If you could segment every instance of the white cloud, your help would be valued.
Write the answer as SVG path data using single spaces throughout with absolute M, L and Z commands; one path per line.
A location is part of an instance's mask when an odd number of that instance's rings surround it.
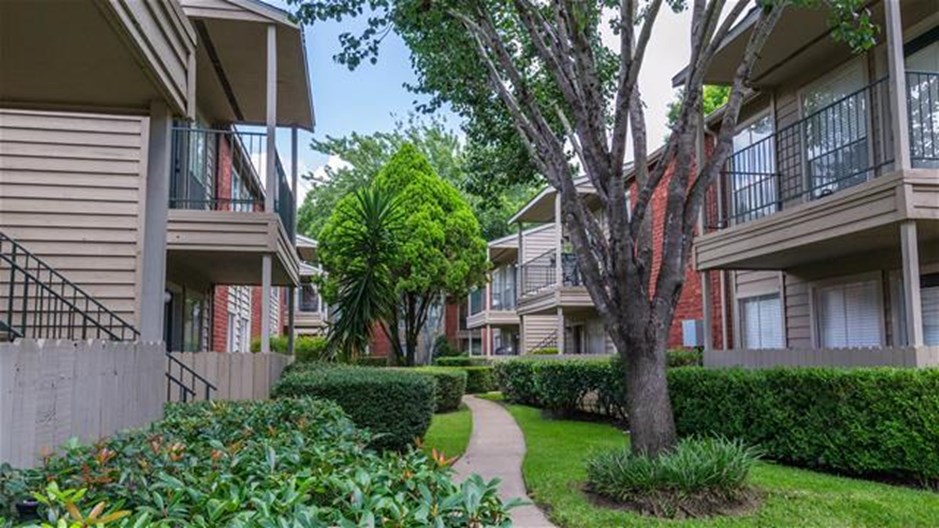
M 306 162 L 309 160 L 299 159 L 298 164 L 299 174 L 304 175 L 312 173 L 314 180 L 321 181 L 325 181 L 329 179 L 327 168 L 330 168 L 334 170 L 344 168 L 351 168 L 352 165 L 335 154 L 330 154 L 325 163 L 314 168 Z M 298 183 L 297 204 L 301 204 L 307 192 L 312 188 L 312 184 L 305 179 L 301 179 Z

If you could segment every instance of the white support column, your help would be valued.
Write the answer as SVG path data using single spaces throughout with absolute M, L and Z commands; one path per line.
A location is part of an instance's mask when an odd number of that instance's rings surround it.
M 277 190 L 276 159 L 277 88 L 277 75 L 276 26 L 272 24 L 267 27 L 266 64 L 266 159 L 265 212 L 275 212 L 275 194 Z M 270 352 L 270 329 L 272 273 L 272 255 L 263 255 L 262 260 L 261 327 L 261 352 Z
M 168 107 L 164 101 L 152 101 L 150 107 L 148 158 L 142 256 L 141 261 L 141 286 L 137 325 L 140 332 L 140 338 L 145 341 L 163 341 L 164 325 L 164 304 L 166 269 L 166 235 L 169 199 L 169 188 L 171 164 L 172 126 L 172 116 Z
M 272 259 L 271 255 L 264 255 L 262 258 L 262 289 L 260 298 L 261 306 L 261 320 L 260 324 L 261 332 L 261 352 L 270 352 L 270 339 L 271 297 L 272 281 L 271 277 L 272 273 Z
M 885 16 L 885 26 L 887 42 L 887 57 L 889 76 L 889 83 L 891 118 L 895 165 L 896 170 L 907 170 L 911 168 L 911 156 L 908 123 L 907 93 L 900 0 L 884 0 Z
M 902 257 L 904 297 L 908 346 L 924 346 L 924 339 L 921 298 L 919 261 L 917 239 L 917 226 L 915 220 L 907 220 L 900 224 L 901 251 Z
M 295 349 L 295 320 L 298 288 L 292 285 L 288 290 L 288 347 L 290 355 L 293 356 Z M 298 145 L 297 126 L 291 126 L 291 184 L 295 198 L 297 195 L 298 165 Z M 292 244 L 296 248 L 296 225 L 293 225 L 293 231 Z
M 566 343 L 565 342 L 565 318 L 563 308 L 559 307 L 557 309 L 557 346 L 558 354 L 565 354 Z
M 560 192 L 555 192 L 555 199 L 554 215 L 555 227 L 556 271 L 556 281 L 555 286 L 559 288 L 563 285 L 563 265 L 562 261 L 563 257 L 563 226 L 561 220 L 561 199 Z
M 277 91 L 277 51 L 276 26 L 272 24 L 267 27 L 266 83 L 266 178 L 265 201 L 265 211 L 273 213 L 275 206 L 275 195 L 277 191 L 276 158 Z

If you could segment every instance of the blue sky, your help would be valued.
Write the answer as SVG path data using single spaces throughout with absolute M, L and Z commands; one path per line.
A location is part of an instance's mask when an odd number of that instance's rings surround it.
M 338 37 L 342 32 L 359 32 L 366 23 L 361 19 L 347 19 L 340 22 L 322 22 L 305 28 L 307 51 L 316 118 L 315 136 L 320 139 L 327 135 L 342 136 L 352 132 L 367 133 L 392 130 L 396 119 L 405 118 L 414 108 L 415 95 L 407 91 L 403 84 L 416 80 L 410 65 L 409 51 L 398 36 L 391 34 L 383 41 L 377 65 L 363 64 L 353 72 L 334 61 L 333 57 L 340 49 Z M 665 11 L 659 16 L 650 41 L 640 80 L 640 89 L 647 107 L 648 136 L 653 149 L 666 134 L 665 118 L 668 102 L 674 98 L 670 78 L 686 64 L 689 54 L 687 33 L 691 17 L 686 13 L 676 14 Z M 328 162 L 336 163 L 326 155 L 312 151 L 309 147 L 310 134 L 301 131 L 299 139 L 299 168 L 301 174 L 318 169 Z M 282 130 L 278 137 L 278 147 L 284 159 L 289 151 L 289 132 Z M 297 200 L 301 200 L 310 185 L 301 181 Z M 265 0 L 274 5 L 288 10 L 285 0 Z M 458 128 L 460 122 L 451 114 L 446 117 L 451 126 Z M 614 38 L 611 33 L 603 38 Z

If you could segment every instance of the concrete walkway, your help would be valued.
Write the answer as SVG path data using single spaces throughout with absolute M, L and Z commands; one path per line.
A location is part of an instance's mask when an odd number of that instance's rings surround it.
M 473 427 L 468 449 L 454 465 L 457 480 L 461 481 L 472 474 L 479 474 L 486 480 L 501 478 L 500 494 L 504 499 L 519 498 L 527 502 L 531 502 L 526 493 L 521 467 L 525 451 L 525 443 L 522 431 L 509 413 L 499 404 L 469 395 L 462 400 L 472 411 Z M 540 509 L 533 504 L 528 504 L 511 510 L 513 525 L 519 528 L 554 528 Z

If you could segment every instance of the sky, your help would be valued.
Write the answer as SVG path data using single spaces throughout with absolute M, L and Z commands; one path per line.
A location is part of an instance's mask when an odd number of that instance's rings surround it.
M 307 51 L 316 122 L 314 136 L 302 131 L 299 137 L 298 171 L 303 174 L 313 171 L 321 173 L 326 163 L 335 166 L 341 163 L 339 159 L 309 149 L 310 138 L 347 135 L 354 131 L 362 134 L 393 130 L 395 122 L 414 110 L 418 96 L 409 92 L 404 85 L 415 82 L 416 78 L 410 64 L 410 52 L 400 38 L 392 33 L 383 41 L 377 65 L 365 64 L 352 71 L 334 61 L 333 56 L 340 50 L 339 35 L 347 31 L 356 32 L 363 27 L 365 21 L 347 19 L 341 22 L 322 22 L 305 28 Z M 640 78 L 640 89 L 645 103 L 650 149 L 657 148 L 667 133 L 666 122 L 667 104 L 675 97 L 670 78 L 686 64 L 689 55 L 688 30 L 690 17 L 687 13 L 675 14 L 663 8 L 653 32 Z M 279 131 L 278 147 L 282 154 L 289 152 L 289 131 Z M 444 117 L 455 130 L 461 124 L 456 116 L 444 110 Z M 301 181 L 298 204 L 309 188 L 309 183 Z M 283 0 L 266 0 L 279 7 L 287 8 Z M 611 33 L 604 38 L 615 39 Z

